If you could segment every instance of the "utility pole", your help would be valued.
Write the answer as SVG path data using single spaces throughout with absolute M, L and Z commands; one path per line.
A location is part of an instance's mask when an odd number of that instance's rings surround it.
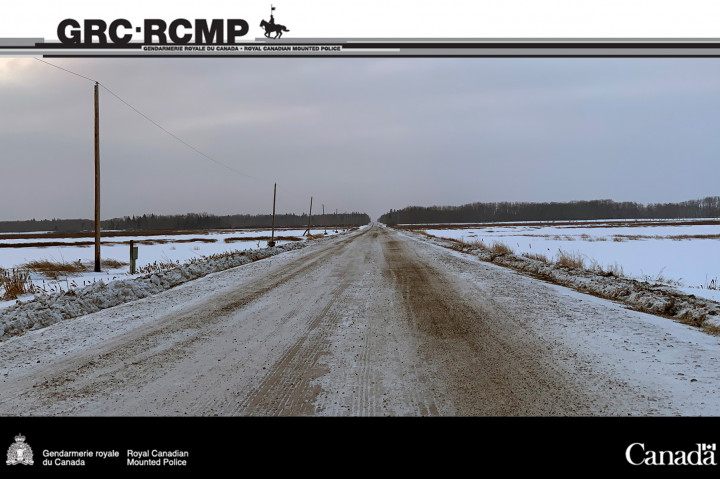
M 272 226 L 271 239 L 268 243 L 268 246 L 271 247 L 275 246 L 274 235 L 275 212 L 276 198 L 276 182 L 274 186 L 273 205 Z
M 311 220 L 312 210 L 312 195 L 311 197 L 310 203 L 309 218 L 308 223 L 308 227 L 304 234 L 310 235 Z
M 95 160 L 95 213 L 94 217 L 95 237 L 95 263 L 94 272 L 101 272 L 100 242 L 100 159 L 99 136 L 99 101 L 98 82 L 96 82 L 94 88 L 94 109 L 95 113 L 94 132 Z

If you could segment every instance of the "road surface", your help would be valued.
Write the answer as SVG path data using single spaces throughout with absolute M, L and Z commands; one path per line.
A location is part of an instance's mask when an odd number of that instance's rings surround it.
M 529 278 L 458 252 L 435 246 L 377 224 L 357 231 L 181 285 L 158 295 L 64 322 L 0 343 L 1 380 L 0 415 L 276 416 L 281 415 L 419 416 L 718 415 L 720 402 L 714 380 L 720 377 L 718 339 L 672 321 L 628 310 L 619 305 Z

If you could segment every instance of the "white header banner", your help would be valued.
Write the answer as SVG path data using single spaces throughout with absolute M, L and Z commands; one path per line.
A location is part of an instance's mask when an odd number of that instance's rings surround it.
M 720 39 L 720 2 L 713 0 L 449 0 L 442 1 L 412 0 L 387 1 L 373 0 L 248 1 L 210 0 L 192 2 L 149 2 L 145 0 L 128 0 L 120 2 L 106 2 L 73 0 L 60 2 L 53 0 L 19 1 L 3 1 L 3 14 L 0 18 L 0 38 L 42 38 L 46 42 L 59 42 L 58 27 L 63 20 L 73 19 L 83 26 L 85 20 L 102 20 L 108 25 L 117 20 L 127 20 L 133 27 L 118 29 L 122 34 L 132 34 L 132 42 L 145 43 L 144 22 L 149 19 L 162 20 L 169 26 L 175 20 L 187 20 L 192 26 L 176 25 L 178 35 L 194 34 L 195 20 L 240 19 L 248 23 L 242 42 L 266 37 L 266 29 L 261 26 L 262 21 L 270 22 L 284 26 L 283 39 L 337 39 L 368 38 L 477 39 Z

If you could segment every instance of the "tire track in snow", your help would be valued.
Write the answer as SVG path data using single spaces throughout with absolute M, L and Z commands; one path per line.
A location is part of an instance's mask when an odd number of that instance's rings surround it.
M 226 296 L 212 296 L 205 302 L 179 315 L 171 315 L 118 337 L 91 350 L 57 362 L 53 367 L 53 371 L 45 374 L 39 379 L 31 378 L 11 388 L 5 388 L 0 406 L 19 401 L 28 402 L 28 390 L 33 399 L 46 408 L 57 409 L 67 414 L 82 410 L 85 405 L 83 398 L 104 394 L 111 397 L 116 393 L 122 396 L 142 389 L 144 385 L 151 383 L 174 363 L 189 355 L 189 351 L 201 347 L 201 343 L 208 341 L 207 329 L 218 323 L 284 283 L 298 276 L 307 274 L 321 266 L 323 261 L 345 247 L 352 238 L 346 237 L 330 244 L 325 248 L 307 254 L 278 270 L 267 274 L 262 284 L 247 284 Z
M 314 399 L 319 392 L 319 386 L 313 384 L 313 380 L 322 375 L 325 368 L 319 363 L 328 346 L 328 337 L 331 326 L 339 320 L 338 308 L 334 308 L 336 302 L 342 302 L 342 297 L 348 286 L 348 282 L 343 282 L 335 289 L 329 293 L 325 294 L 327 303 L 317 316 L 310 321 L 305 332 L 287 351 L 273 367 L 257 389 L 241 402 L 235 413 L 246 415 L 306 415 L 315 413 Z

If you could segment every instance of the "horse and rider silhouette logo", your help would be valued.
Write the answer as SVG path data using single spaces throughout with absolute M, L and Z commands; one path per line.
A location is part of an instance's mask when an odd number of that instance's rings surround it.
M 271 13 L 269 22 L 263 19 L 260 24 L 260 27 L 264 28 L 265 32 L 264 37 L 276 39 L 281 37 L 283 32 L 290 32 L 284 25 L 276 24 L 272 13 L 275 9 L 275 7 L 271 6 Z M 272 38 L 270 35 L 274 33 L 275 34 Z

